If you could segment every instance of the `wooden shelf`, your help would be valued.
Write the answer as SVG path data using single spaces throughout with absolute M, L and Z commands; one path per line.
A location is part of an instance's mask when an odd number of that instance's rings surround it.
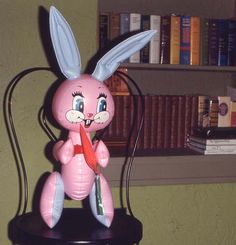
M 205 72 L 203 71 L 210 72 L 217 72 L 232 73 L 236 72 L 236 66 L 205 66 L 185 65 L 181 65 L 161 64 L 143 64 L 127 63 L 123 63 L 121 66 L 121 67 L 129 69 L 142 70 L 168 70 L 190 71 Z
M 141 186 L 149 185 L 172 184 L 220 183 L 236 182 L 236 155 L 186 155 L 182 156 L 159 156 L 155 157 L 151 156 L 145 157 L 135 157 L 132 168 L 131 181 L 131 185 L 143 185 Z M 111 158 L 109 165 L 104 169 L 102 171 L 109 180 L 112 186 L 119 186 L 121 173 L 124 162 L 124 158 L 120 157 L 115 158 Z

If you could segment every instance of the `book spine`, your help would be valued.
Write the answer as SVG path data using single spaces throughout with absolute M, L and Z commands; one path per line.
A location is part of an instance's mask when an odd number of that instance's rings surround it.
M 171 109 L 170 126 L 170 148 L 177 148 L 177 130 L 176 126 L 178 125 L 178 96 L 173 96 L 175 95 L 171 96 Z
M 130 29 L 130 14 L 128 13 L 120 13 L 120 35 L 123 35 L 129 33 Z
M 150 47 L 150 43 L 148 42 L 140 51 L 140 63 L 149 63 L 149 57 Z M 141 15 L 141 30 L 144 31 L 150 30 L 150 15 Z
M 132 32 L 139 31 L 141 28 L 141 14 L 137 13 L 130 13 L 130 32 Z M 129 62 L 132 63 L 140 63 L 140 51 L 138 51 L 132 55 L 129 59 Z
M 218 111 L 219 106 L 218 99 L 216 98 L 211 98 L 209 102 L 209 127 L 217 127 L 218 123 L 218 113 L 219 109 Z
M 172 15 L 171 14 L 171 19 L 170 36 L 170 64 L 179 64 L 180 62 L 180 16 Z
M 171 24 L 170 17 L 169 15 L 164 15 L 166 16 L 161 16 L 161 34 L 160 51 L 160 63 L 163 64 L 169 64 L 170 62 L 170 28 Z
M 194 130 L 197 128 L 198 124 L 198 96 L 194 95 L 191 98 L 192 102 L 191 100 L 191 120 L 190 118 L 191 123 L 190 123 L 191 125 L 190 134 L 193 134 Z
M 162 149 L 164 146 L 164 135 L 165 117 L 165 96 L 163 95 L 159 95 L 157 96 L 158 104 L 158 108 L 157 125 L 157 134 L 156 149 Z
M 150 29 L 152 30 L 156 30 L 156 33 L 153 37 L 150 42 L 150 51 L 149 56 L 150 58 L 149 63 L 153 64 L 154 63 L 159 64 L 160 62 L 160 36 L 161 32 L 160 28 L 161 18 L 159 15 L 150 15 Z
M 184 148 L 185 137 L 184 133 L 184 129 L 185 121 L 184 123 L 185 113 L 185 96 L 178 96 L 178 112 L 177 119 L 178 117 L 177 126 L 177 148 Z
M 144 130 L 143 145 L 143 149 L 146 150 L 150 149 L 151 145 L 151 137 L 152 131 L 151 133 L 152 128 L 151 127 L 152 113 L 151 100 L 151 96 L 147 95 L 144 98 L 145 107 L 144 120 L 144 125 L 143 132 Z
M 151 131 L 150 144 L 150 148 L 153 150 L 157 149 L 156 148 L 157 136 L 157 132 L 158 122 L 157 124 L 158 116 L 158 107 L 159 109 L 158 101 L 158 97 L 157 95 L 153 95 L 152 97 L 151 95 L 151 109 L 152 113 L 151 118 Z
M 188 16 L 182 15 L 180 21 L 180 64 L 190 64 L 190 16 Z
M 120 14 L 118 13 L 111 12 L 110 15 L 110 40 L 112 41 L 116 39 L 116 38 L 120 36 Z
M 230 106 L 230 115 L 231 127 L 236 127 L 236 101 L 231 101 Z
M 109 43 L 109 36 L 110 38 L 109 29 L 110 31 L 109 25 L 110 21 L 109 18 L 109 14 L 107 13 L 101 13 L 99 16 L 99 49 L 103 49 L 107 47 Z
M 217 65 L 218 63 L 218 29 L 219 31 L 218 19 L 209 19 L 209 34 L 208 42 L 209 40 L 208 48 L 209 46 L 208 51 L 209 65 Z
M 228 42 L 227 53 L 228 51 L 227 58 L 227 65 L 229 66 L 233 66 L 235 65 L 236 49 L 236 20 L 230 19 L 228 22 Z
M 197 121 L 198 121 L 197 125 L 199 128 L 203 127 L 204 123 L 203 124 L 204 118 L 208 117 L 208 100 L 207 102 L 208 96 L 200 95 L 198 97 L 198 117 Z
M 184 147 L 186 147 L 187 143 L 187 138 L 189 134 L 190 136 L 191 128 L 191 116 L 192 102 L 191 95 L 185 95 L 185 108 L 184 113 L 185 111 L 184 116 Z
M 230 127 L 230 104 L 231 98 L 228 96 L 218 96 L 219 105 L 218 110 L 219 108 L 218 115 L 218 127 Z
M 196 16 L 191 16 L 191 20 L 190 37 L 190 65 L 199 65 L 200 63 L 200 17 Z
M 207 18 L 203 18 L 199 21 L 201 21 L 201 25 L 200 32 L 201 32 L 200 51 L 201 55 L 200 56 L 200 64 L 203 65 L 208 65 L 209 63 L 209 57 L 208 52 L 209 52 L 208 48 L 209 44 L 208 40 L 209 34 L 209 19 Z
M 131 119 L 132 121 L 131 114 L 131 96 L 122 96 L 123 98 L 123 115 L 121 121 L 121 122 L 123 125 L 122 130 L 123 128 L 122 136 L 127 139 L 128 139 L 130 135 L 131 125 Z
M 164 95 L 165 99 L 164 116 L 164 143 L 163 148 L 165 149 L 169 149 L 170 147 L 171 129 L 170 131 L 171 125 L 171 96 L 169 95 Z
M 218 22 L 219 28 L 218 35 L 218 66 L 225 66 L 227 65 L 228 43 L 228 20 L 226 19 L 219 19 Z

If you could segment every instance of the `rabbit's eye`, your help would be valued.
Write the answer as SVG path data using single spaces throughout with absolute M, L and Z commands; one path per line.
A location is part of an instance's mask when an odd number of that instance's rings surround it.
M 106 111 L 107 107 L 107 103 L 105 98 L 104 97 L 100 97 L 98 101 L 97 108 L 97 112 L 99 112 Z
M 84 109 L 84 101 L 82 97 L 80 96 L 75 96 L 73 100 L 73 109 L 79 111 L 83 113 Z

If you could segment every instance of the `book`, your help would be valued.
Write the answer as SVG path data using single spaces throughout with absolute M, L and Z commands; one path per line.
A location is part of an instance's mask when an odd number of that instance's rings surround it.
M 110 15 L 110 40 L 113 41 L 120 36 L 120 15 L 119 13 L 111 12 Z
M 201 65 L 208 65 L 209 63 L 208 47 L 209 45 L 208 39 L 209 35 L 209 19 L 207 18 L 201 18 L 200 21 L 201 28 L 200 29 L 200 62 Z
M 191 110 L 190 125 L 190 133 L 193 133 L 193 131 L 196 127 L 197 129 L 198 123 L 198 96 L 194 95 L 191 98 Z
M 231 127 L 236 127 L 236 101 L 231 101 L 230 104 L 230 117 Z
M 227 54 L 227 65 L 229 66 L 233 66 L 235 65 L 236 51 L 236 20 L 232 19 L 229 19 L 228 22 L 228 37 Z
M 161 33 L 160 50 L 160 63 L 163 64 L 169 64 L 170 62 L 170 25 L 171 27 L 170 15 L 164 15 L 162 16 L 161 17 Z
M 170 127 L 171 129 L 171 96 L 169 95 L 165 95 L 164 98 L 165 102 L 164 107 L 164 140 L 163 147 L 164 149 L 168 149 L 170 148 L 171 132 Z
M 191 21 L 190 26 L 191 24 L 190 31 L 190 65 L 199 65 L 200 63 L 200 17 L 198 16 L 191 16 L 190 21 Z
M 197 126 L 200 127 L 206 127 L 206 126 L 208 123 L 208 115 L 209 109 L 208 105 L 209 96 L 203 95 L 199 95 L 198 98 L 198 117 L 197 122 L 198 120 Z
M 190 18 L 192 17 L 185 15 L 181 15 L 180 18 L 180 64 L 190 64 Z
M 178 97 L 178 101 L 177 118 L 177 148 L 184 148 L 185 138 L 184 130 L 185 122 L 185 96 L 181 95 L 179 96 Z
M 212 127 L 217 127 L 218 125 L 218 113 L 219 109 L 217 108 L 219 108 L 218 103 L 219 103 L 217 97 L 211 97 L 209 101 L 209 125 L 207 126 Z
M 198 128 L 194 129 L 194 131 L 193 135 L 195 136 L 202 137 L 208 139 L 235 139 L 236 137 L 236 128 L 232 127 L 226 127 L 222 128 L 218 127 L 208 127 L 206 128 Z
M 226 66 L 228 58 L 227 59 L 228 51 L 228 20 L 226 19 L 219 19 L 218 22 L 219 27 L 218 34 L 218 66 Z
M 120 35 L 124 35 L 130 32 L 130 14 L 128 13 L 120 13 Z
M 176 128 L 178 124 L 178 96 L 172 95 L 171 98 L 171 108 L 170 125 L 170 148 L 177 148 L 177 128 Z
M 189 144 L 193 146 L 197 147 L 201 149 L 207 150 L 224 151 L 231 151 L 231 150 L 235 151 L 236 149 L 236 144 L 224 145 L 216 144 L 218 145 L 211 145 L 203 144 L 199 142 L 191 141 L 189 141 Z
M 203 145 L 213 146 L 218 145 L 222 146 L 223 145 L 236 145 L 236 138 L 232 139 L 226 139 L 228 138 L 220 139 L 208 139 L 203 137 L 199 137 L 194 135 L 190 135 L 188 139 L 189 142 L 194 142 L 199 143 Z
M 165 118 L 165 96 L 163 95 L 158 95 L 157 98 L 158 102 L 158 106 L 157 123 L 157 134 L 156 145 L 156 149 L 160 149 L 164 147 L 164 136 Z
M 158 125 L 157 120 L 158 122 L 158 112 L 159 108 L 158 101 L 158 95 L 155 95 L 151 96 L 151 113 L 152 111 L 151 119 L 151 123 L 150 128 L 151 128 L 150 145 L 150 149 L 154 150 L 155 148 L 156 150 L 157 135 L 157 131 Z
M 179 64 L 180 62 L 180 16 L 176 15 L 171 15 L 170 34 L 170 64 Z
M 188 144 L 188 147 L 193 150 L 197 152 L 205 155 L 224 154 L 236 154 L 236 147 L 230 148 L 221 147 L 220 149 L 220 147 L 217 149 L 211 149 L 213 148 L 208 149 L 204 149 L 191 144 Z
M 191 118 L 192 102 L 192 96 L 190 95 L 185 95 L 185 101 L 184 118 L 184 147 L 186 147 L 187 140 L 187 136 L 190 134 L 191 128 Z
M 140 30 L 141 28 L 141 14 L 139 13 L 130 13 L 130 32 L 136 32 Z M 140 63 L 140 51 L 138 51 L 132 55 L 129 59 L 129 62 L 132 63 Z
M 144 119 L 143 136 L 143 149 L 145 150 L 150 149 L 151 145 L 151 133 L 152 135 L 151 121 L 153 120 L 152 113 L 152 102 L 151 104 L 152 99 L 150 98 L 153 96 L 146 95 L 145 97 L 144 95 L 145 110 L 144 115 Z
M 140 51 L 140 63 L 149 63 L 149 57 L 150 47 L 150 43 L 148 42 Z M 145 31 L 150 30 L 150 15 L 141 15 L 141 31 Z
M 231 98 L 228 96 L 218 96 L 218 100 L 219 104 L 218 109 L 218 127 L 229 127 L 231 126 L 230 119 L 230 104 Z
M 109 33 L 110 28 L 109 27 L 110 20 L 109 19 L 109 14 L 107 13 L 101 13 L 99 16 L 99 49 L 103 49 L 107 47 L 109 43 L 110 34 Z
M 208 37 L 208 60 L 209 58 L 208 64 L 211 65 L 218 65 L 218 29 L 219 31 L 218 19 L 209 18 Z
M 154 63 L 159 64 L 160 62 L 160 43 L 161 31 L 160 27 L 161 19 L 160 15 L 150 15 L 150 29 L 152 30 L 156 30 L 156 34 L 153 37 L 150 42 L 149 57 L 150 57 L 149 62 L 149 63 L 153 64 Z

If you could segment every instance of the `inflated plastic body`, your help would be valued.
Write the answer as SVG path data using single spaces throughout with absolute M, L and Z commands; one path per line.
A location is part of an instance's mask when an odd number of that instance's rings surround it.
M 152 31 L 143 32 L 129 38 L 115 47 L 99 60 L 95 69 L 92 75 L 80 74 L 81 65 L 79 52 L 71 30 L 68 24 L 60 13 L 53 7 L 51 7 L 50 14 L 50 31 L 53 45 L 60 69 L 67 79 L 59 87 L 54 95 L 52 107 L 53 114 L 58 123 L 64 128 L 68 130 L 68 137 L 65 141 L 61 140 L 54 145 L 53 151 L 53 155 L 57 161 L 61 163 L 61 171 L 51 173 L 45 183 L 40 200 L 40 212 L 43 219 L 48 226 L 52 228 L 56 225 L 60 218 L 63 208 L 64 198 L 65 194 L 74 200 L 82 200 L 89 196 L 89 199 L 92 212 L 97 220 L 108 227 L 111 225 L 114 213 L 112 197 L 109 185 L 97 166 L 106 167 L 109 161 L 109 151 L 103 142 L 99 141 L 92 144 L 90 137 L 90 133 L 95 132 L 106 127 L 112 120 L 114 113 L 114 103 L 108 88 L 104 85 L 103 81 L 112 75 L 122 61 L 144 46 L 151 38 L 156 33 Z

